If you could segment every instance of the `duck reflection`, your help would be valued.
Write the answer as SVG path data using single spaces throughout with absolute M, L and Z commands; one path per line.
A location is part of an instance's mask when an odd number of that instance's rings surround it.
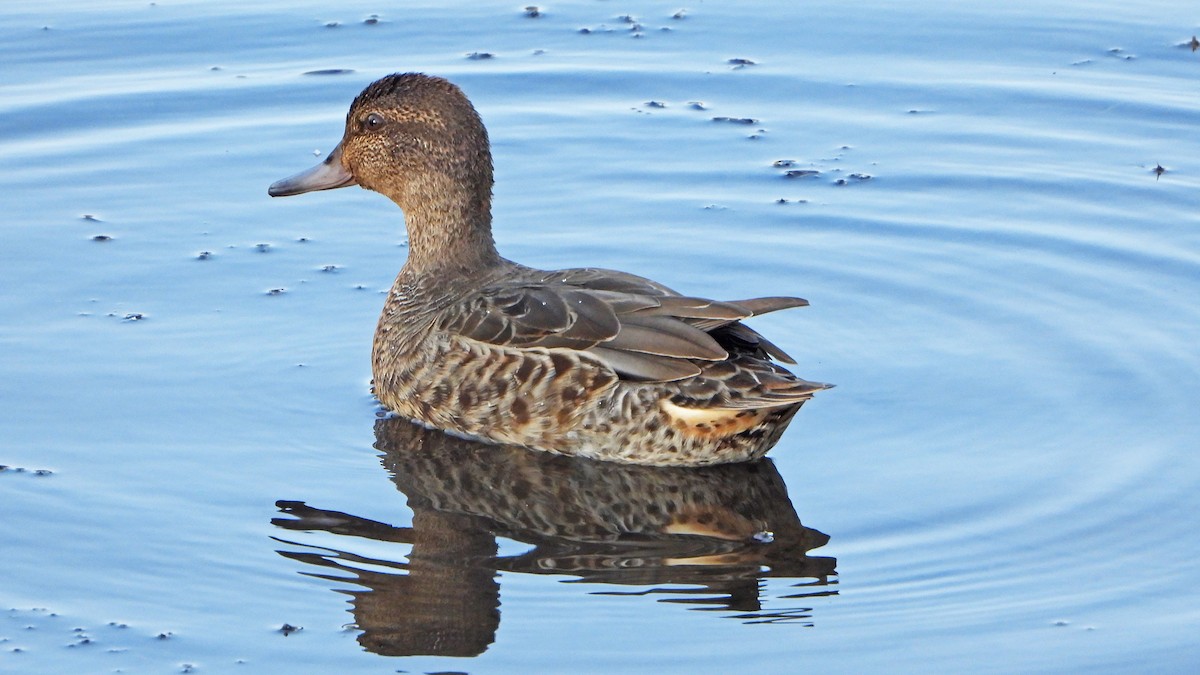
M 765 612 L 760 595 L 764 578 L 796 579 L 782 601 L 834 594 L 835 558 L 807 555 L 828 541 L 828 536 L 802 525 L 790 502 L 783 481 L 770 460 L 699 468 L 659 468 L 603 463 L 463 440 L 394 417 L 376 422 L 376 449 L 413 512 L 412 527 L 400 527 L 287 500 L 276 504 L 289 518 L 275 518 L 272 523 L 287 530 L 320 531 L 412 546 L 405 560 L 382 560 L 279 538 L 280 542 L 303 550 L 280 550 L 279 554 L 329 571 L 304 573 L 337 582 L 350 582 L 366 590 L 342 590 L 350 596 L 360 643 L 369 651 L 384 655 L 475 656 L 492 642 L 500 622 L 498 572 L 569 575 L 581 582 L 641 587 L 628 594 L 665 596 L 661 600 L 721 611 L 747 622 L 810 622 L 810 609 L 802 606 Z M 499 553 L 497 536 L 529 544 L 527 551 L 506 556 Z

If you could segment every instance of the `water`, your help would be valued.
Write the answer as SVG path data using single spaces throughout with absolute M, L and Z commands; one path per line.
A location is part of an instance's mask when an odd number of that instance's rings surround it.
M 862 4 L 699 3 L 684 10 L 638 1 L 546 5 L 537 19 L 508 3 L 421 4 L 225 2 L 6 3 L 0 11 L 0 282 L 0 542 L 0 670 L 7 672 L 434 672 L 833 670 L 1190 671 L 1197 663 L 1197 393 L 1200 272 L 1200 145 L 1195 12 L 1175 3 Z M 539 267 L 602 266 L 634 271 L 694 294 L 726 298 L 799 293 L 814 305 L 754 322 L 799 360 L 802 376 L 839 385 L 809 404 L 755 475 L 673 476 L 506 457 L 383 421 L 369 393 L 369 345 L 382 295 L 405 256 L 400 214 L 382 197 L 354 189 L 270 201 L 265 185 L 310 165 L 338 140 L 347 103 L 368 81 L 395 70 L 424 70 L 459 82 L 489 125 L 497 167 L 496 236 L 506 256 Z M 688 514 L 709 513 L 702 537 L 668 536 L 643 507 L 681 480 L 697 496 Z M 513 473 L 571 496 L 513 509 Z M 482 467 L 473 491 L 443 480 Z

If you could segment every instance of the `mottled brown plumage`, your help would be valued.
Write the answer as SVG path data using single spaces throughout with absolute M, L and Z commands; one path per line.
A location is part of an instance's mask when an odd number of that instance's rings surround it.
M 802 380 L 771 361 L 795 362 L 740 320 L 771 311 L 808 304 L 800 298 L 778 297 L 726 302 L 683 296 L 652 280 L 604 269 L 536 270 L 506 260 L 497 253 L 491 234 L 492 163 L 486 130 L 471 104 L 457 87 L 443 79 L 417 74 L 396 74 L 372 83 L 352 102 L 342 142 L 321 165 L 270 186 L 270 195 L 281 196 L 356 184 L 388 196 L 404 211 L 410 253 L 385 303 L 374 340 L 373 367 L 376 394 L 387 408 L 439 429 L 496 442 L 620 462 L 660 465 L 706 465 L 755 459 L 769 451 L 800 406 L 826 385 Z

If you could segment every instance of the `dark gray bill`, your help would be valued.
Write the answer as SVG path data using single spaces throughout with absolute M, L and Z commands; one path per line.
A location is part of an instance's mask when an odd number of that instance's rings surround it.
M 343 167 L 341 160 L 342 148 L 340 144 L 319 164 L 307 170 L 276 182 L 269 186 L 268 194 L 273 197 L 289 196 L 313 191 L 334 189 L 357 184 L 353 175 Z

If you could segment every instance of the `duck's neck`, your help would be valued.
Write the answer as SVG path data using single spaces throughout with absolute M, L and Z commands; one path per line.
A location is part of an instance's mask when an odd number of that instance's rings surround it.
M 465 190 L 440 177 L 428 176 L 419 187 L 404 198 L 395 200 L 403 209 L 408 237 L 408 258 L 404 267 L 405 272 L 419 276 L 435 274 L 451 278 L 471 277 L 501 262 L 491 232 L 491 182 Z

